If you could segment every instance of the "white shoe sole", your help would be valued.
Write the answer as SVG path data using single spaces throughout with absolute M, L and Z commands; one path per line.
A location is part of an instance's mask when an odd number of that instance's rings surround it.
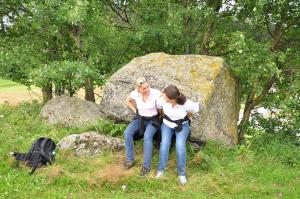
M 158 171 L 155 177 L 155 179 L 160 179 L 163 175 L 165 173 Z

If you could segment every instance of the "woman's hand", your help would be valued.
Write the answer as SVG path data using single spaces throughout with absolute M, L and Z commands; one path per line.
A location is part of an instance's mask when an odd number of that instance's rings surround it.
M 137 110 L 135 106 L 134 101 L 129 95 L 126 100 L 128 106 L 136 115 L 137 111 Z
M 188 114 L 188 116 L 189 120 L 193 121 L 192 120 L 193 113 L 191 112 L 186 113 Z

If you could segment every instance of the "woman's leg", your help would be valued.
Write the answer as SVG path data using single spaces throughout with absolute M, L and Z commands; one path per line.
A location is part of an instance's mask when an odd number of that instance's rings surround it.
M 152 125 L 151 122 L 147 122 L 144 135 L 144 148 L 143 146 L 144 154 L 144 160 L 143 167 L 149 170 L 150 170 L 151 164 L 152 155 L 153 145 L 153 137 L 157 131 L 157 128 Z
M 161 127 L 161 132 L 162 138 L 160 146 L 160 153 L 159 158 L 158 171 L 163 172 L 165 169 L 167 165 L 168 161 L 169 150 L 171 142 L 171 139 L 174 132 L 174 129 L 171 128 L 164 124 L 162 124 Z
M 188 123 L 184 123 L 182 126 L 182 131 L 178 132 L 175 133 L 176 137 L 176 157 L 178 165 L 178 172 L 179 176 L 186 176 L 186 142 L 190 131 L 190 127 Z
M 135 119 L 128 125 L 124 133 L 125 142 L 126 158 L 127 161 L 133 163 L 134 159 L 134 149 L 133 136 L 139 129 L 139 120 L 137 119 Z

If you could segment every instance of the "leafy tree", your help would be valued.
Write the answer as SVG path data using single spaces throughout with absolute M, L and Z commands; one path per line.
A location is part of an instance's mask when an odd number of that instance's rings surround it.
M 105 12 L 101 1 L 36 1 L 26 2 L 22 4 L 22 14 L 19 13 L 15 15 L 14 20 L 5 32 L 1 46 L 2 51 L 1 71 L 2 76 L 30 85 L 35 83 L 42 88 L 44 102 L 52 98 L 53 85 L 55 85 L 57 94 L 63 93 L 62 88 L 66 87 L 60 77 L 60 73 L 51 73 L 47 76 L 48 67 L 51 66 L 51 70 L 60 71 L 62 66 L 66 66 L 68 70 L 73 68 L 77 74 L 77 67 L 68 67 L 63 63 L 72 63 L 81 63 L 85 65 L 85 69 L 82 75 L 85 79 L 82 85 L 85 87 L 87 100 L 94 101 L 94 93 L 93 88 L 94 84 L 102 85 L 108 74 L 110 74 L 119 67 L 123 59 L 122 54 L 123 48 L 122 35 L 117 32 L 115 27 L 113 27 L 108 23 Z M 37 75 L 37 70 L 44 73 Z M 59 77 L 53 77 L 53 74 L 57 74 Z M 35 75 L 30 75 L 33 70 Z M 117 61 L 114 57 L 120 57 Z M 37 79 L 30 80 L 32 77 Z
M 282 88 L 278 86 L 282 81 L 290 76 L 290 72 L 294 70 L 294 64 L 299 62 L 299 47 L 295 46 L 295 42 L 299 41 L 300 37 L 298 33 L 299 31 L 300 9 L 298 1 L 249 1 L 245 0 L 236 5 L 236 15 L 239 21 L 245 22 L 240 30 L 232 33 L 232 41 L 229 46 L 230 53 L 227 57 L 232 68 L 241 79 L 242 89 L 245 99 L 245 106 L 243 118 L 239 126 L 239 140 L 242 141 L 244 136 L 244 130 L 248 124 L 251 112 L 258 105 L 266 100 L 271 88 L 275 89 L 278 94 L 282 92 Z M 290 82 L 290 84 L 286 84 L 287 89 L 295 82 Z

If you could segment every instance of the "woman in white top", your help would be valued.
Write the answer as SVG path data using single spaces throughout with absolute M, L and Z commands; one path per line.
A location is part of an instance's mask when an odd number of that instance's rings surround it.
M 134 149 L 133 136 L 138 132 L 144 136 L 144 162 L 142 167 L 141 174 L 143 176 L 149 173 L 151 165 L 152 153 L 153 144 L 152 143 L 153 137 L 159 127 L 159 124 L 157 124 L 158 118 L 158 113 L 156 105 L 156 100 L 160 97 L 161 93 L 159 90 L 153 89 L 149 87 L 149 84 L 144 77 L 139 77 L 136 82 L 136 90 L 132 91 L 126 100 L 129 107 L 137 115 L 130 124 L 129 124 L 124 133 L 125 141 L 126 159 L 123 166 L 127 169 L 131 168 L 134 164 Z
M 189 118 L 189 114 L 198 112 L 199 108 L 199 104 L 192 101 L 188 99 L 179 91 L 177 87 L 173 85 L 170 85 L 164 89 L 163 93 L 163 97 L 158 100 L 158 108 L 162 108 L 164 113 L 163 120 L 161 127 L 162 140 L 160 146 L 160 153 L 158 169 L 157 173 L 156 178 L 160 178 L 163 174 L 168 162 L 168 157 L 171 141 L 172 136 L 175 132 L 176 138 L 176 154 L 178 171 L 180 184 L 184 185 L 187 183 L 186 172 L 186 143 L 190 130 Z

